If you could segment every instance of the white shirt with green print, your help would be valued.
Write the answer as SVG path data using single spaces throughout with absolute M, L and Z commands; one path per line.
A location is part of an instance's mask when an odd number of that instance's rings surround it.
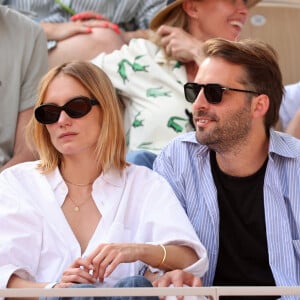
M 129 44 L 110 54 L 101 54 L 91 61 L 103 69 L 109 76 L 125 103 L 125 126 L 128 150 L 147 150 L 158 154 L 163 147 L 173 138 L 182 133 L 192 130 L 186 110 L 191 111 L 191 104 L 186 101 L 184 95 L 183 84 L 187 82 L 187 76 L 185 66 L 178 62 L 174 61 L 167 61 L 163 50 L 153 43 L 148 40 L 140 39 L 133 39 Z

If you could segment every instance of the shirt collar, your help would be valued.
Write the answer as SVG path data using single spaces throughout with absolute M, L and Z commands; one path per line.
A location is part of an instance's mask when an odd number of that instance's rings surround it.
M 197 154 L 201 155 L 205 153 L 209 153 L 210 150 L 209 149 L 206 145 L 203 145 L 198 142 L 196 138 L 196 132 L 194 131 L 190 132 L 188 132 L 188 133 L 184 135 L 182 141 L 184 142 L 193 144 L 198 146 L 197 153 Z
M 282 132 L 278 132 L 271 129 L 270 131 L 270 135 L 269 154 L 273 153 L 284 157 L 291 158 L 298 158 L 300 153 L 300 144 L 299 140 L 287 134 Z
M 300 154 L 300 141 L 297 139 L 285 133 L 275 131 L 271 128 L 269 132 L 270 133 L 269 148 L 269 154 L 273 154 L 289 158 L 298 158 Z M 197 142 L 195 132 L 191 132 L 184 135 L 182 141 L 194 144 L 198 144 L 199 146 L 197 153 L 201 154 L 209 151 L 208 147 L 206 145 L 202 145 Z
M 99 177 L 95 180 L 95 183 L 102 180 L 109 184 L 110 184 L 117 187 L 121 187 L 124 185 L 125 179 L 125 173 L 127 172 L 123 172 L 114 168 L 110 168 L 107 172 L 103 173 L 101 173 Z M 54 171 L 46 175 L 49 183 L 52 189 L 56 190 L 59 185 L 64 184 L 64 182 L 62 176 L 58 167 L 56 167 Z

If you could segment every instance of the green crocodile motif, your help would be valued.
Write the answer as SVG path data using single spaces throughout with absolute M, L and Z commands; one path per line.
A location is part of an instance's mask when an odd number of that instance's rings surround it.
M 178 69 L 184 64 L 182 62 L 178 61 L 177 61 L 173 67 L 173 69 Z
M 139 71 L 141 71 L 148 72 L 147 67 L 148 69 L 148 65 L 144 65 L 144 66 L 139 64 L 135 62 L 132 64 L 132 70 L 136 72 Z
M 148 97 L 152 97 L 154 98 L 162 96 L 169 97 L 171 97 L 171 93 L 170 91 L 166 91 L 162 90 L 162 87 L 157 87 L 159 88 L 151 88 L 147 89 L 146 96 Z
M 173 129 L 177 132 L 182 132 L 184 128 L 182 126 L 175 122 L 175 121 L 179 120 L 177 121 L 183 121 L 187 122 L 188 120 L 188 119 L 180 117 L 174 116 L 170 118 L 167 124 L 167 126 Z
M 131 63 L 126 59 L 122 59 L 118 64 L 118 72 L 121 77 L 122 78 L 124 83 L 125 83 L 127 79 L 128 81 L 128 78 L 126 73 L 126 69 L 125 67 L 127 63 L 130 67 L 131 65 Z
M 140 71 L 144 72 L 148 72 L 147 67 L 148 69 L 149 65 L 142 65 L 137 62 L 143 55 L 138 55 L 140 56 L 136 56 L 133 63 L 132 63 L 127 59 L 122 59 L 118 64 L 118 73 L 123 80 L 124 83 L 129 80 L 127 74 L 126 70 L 126 66 L 129 66 L 135 72 L 140 72 Z
M 143 125 L 144 120 L 140 119 L 138 119 L 138 117 L 141 113 L 142 112 L 138 112 L 135 117 L 133 122 L 132 125 L 134 128 L 144 126 L 144 123 Z

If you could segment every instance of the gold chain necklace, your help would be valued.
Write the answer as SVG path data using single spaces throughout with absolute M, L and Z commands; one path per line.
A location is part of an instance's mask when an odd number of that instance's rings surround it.
M 81 184 L 73 183 L 69 181 L 64 178 L 63 178 L 65 182 L 72 185 L 81 187 L 88 186 L 92 184 L 94 183 L 92 182 L 90 182 L 86 184 Z
M 88 202 L 91 198 L 91 197 L 90 195 L 89 199 L 86 200 L 79 204 L 78 204 L 71 198 L 69 194 L 67 194 L 67 196 L 70 200 L 74 207 L 74 211 L 77 212 L 81 211 L 80 210 L 80 206 L 81 207 Z

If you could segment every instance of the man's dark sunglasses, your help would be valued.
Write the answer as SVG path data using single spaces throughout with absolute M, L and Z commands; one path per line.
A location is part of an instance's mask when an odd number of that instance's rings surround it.
M 191 103 L 195 103 L 194 102 L 198 96 L 202 88 L 204 89 L 204 94 L 208 102 L 212 104 L 217 104 L 221 102 L 222 100 L 223 92 L 227 90 L 239 92 L 250 93 L 252 94 L 259 95 L 259 93 L 255 91 L 245 90 L 226 87 L 224 87 L 219 84 L 212 83 L 206 84 L 201 84 L 189 82 L 184 85 L 184 91 L 186 100 Z
M 58 121 L 61 111 L 65 111 L 69 117 L 74 118 L 80 118 L 84 116 L 89 113 L 93 105 L 99 105 L 99 101 L 96 99 L 91 99 L 87 97 L 81 96 L 70 99 L 65 105 L 61 106 L 54 104 L 43 104 L 36 108 L 34 114 L 35 112 L 35 117 L 37 121 L 43 124 L 50 124 L 55 123 Z

